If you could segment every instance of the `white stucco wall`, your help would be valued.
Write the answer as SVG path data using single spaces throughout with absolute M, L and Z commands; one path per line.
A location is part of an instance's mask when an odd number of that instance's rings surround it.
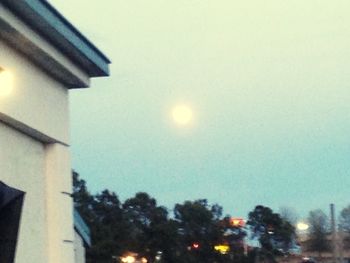
M 12 73 L 14 77 L 14 83 L 12 93 L 8 96 L 0 98 L 0 113 L 5 115 L 50 137 L 58 141 L 69 144 L 69 131 L 68 127 L 69 119 L 68 90 L 59 83 L 45 74 L 38 68 L 16 51 L 0 41 L 0 67 Z
M 45 153 L 44 146 L 40 143 L 21 133 L 0 123 L 0 179 L 11 186 L 26 192 L 20 229 L 17 251 L 16 263 L 21 263 L 36 262 L 40 263 L 48 262 L 47 253 L 47 229 L 44 227 L 47 223 L 46 203 L 45 180 L 45 176 L 44 172 L 45 166 Z
M 47 212 L 48 242 L 49 262 L 63 262 L 71 263 L 74 259 L 74 234 L 73 207 L 72 198 L 67 194 L 72 192 L 72 180 L 69 151 L 67 146 L 57 144 L 50 144 L 45 147 L 46 160 L 45 164 L 46 188 L 47 194 L 46 198 L 47 202 Z
M 63 262 L 72 263 L 74 258 L 74 242 L 72 206 L 72 198 L 66 194 L 71 192 L 71 174 L 68 147 L 58 144 L 44 144 L 0 122 L 0 180 L 12 187 L 19 189 L 26 192 L 23 209 L 16 256 L 16 263 L 21 263 L 36 262 L 34 263 Z
M 67 88 L 47 74 L 14 49 L 0 40 L 0 68 L 11 71 L 15 79 L 12 93 L 4 97 L 0 97 L 0 180 L 9 185 L 27 192 L 24 203 L 23 218 L 20 227 L 20 231 L 15 263 L 74 263 L 73 203 L 69 194 L 72 190 L 71 169 L 68 142 L 69 144 L 69 101 Z M 57 143 L 47 143 L 46 138 Z M 6 121 L 6 125 L 1 121 Z

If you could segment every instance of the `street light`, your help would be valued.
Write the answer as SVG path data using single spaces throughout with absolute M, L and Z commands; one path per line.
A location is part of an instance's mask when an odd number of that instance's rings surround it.
M 134 263 L 136 260 L 134 256 L 129 255 L 129 256 L 123 257 L 122 256 L 121 261 L 124 263 Z
M 9 71 L 5 70 L 2 70 L 0 67 L 0 97 L 4 97 L 10 95 L 10 92 L 11 94 L 13 88 L 14 78 L 13 74 Z
M 309 226 L 307 223 L 303 222 L 299 222 L 298 224 L 297 222 L 297 229 L 300 231 L 304 231 L 308 230 Z

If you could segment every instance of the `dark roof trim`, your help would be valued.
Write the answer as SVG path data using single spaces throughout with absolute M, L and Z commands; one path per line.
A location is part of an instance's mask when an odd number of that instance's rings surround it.
M 91 246 L 91 242 L 90 231 L 88 227 L 76 209 L 74 209 L 74 226 L 79 235 L 80 235 L 85 243 L 89 246 Z
M 109 75 L 109 66 L 110 60 L 100 51 L 86 38 L 52 6 L 46 0 L 0 0 L 2 2 L 14 13 L 18 16 L 31 27 L 50 42 L 57 48 L 70 58 L 72 61 L 80 66 L 88 73 L 90 77 L 105 76 Z

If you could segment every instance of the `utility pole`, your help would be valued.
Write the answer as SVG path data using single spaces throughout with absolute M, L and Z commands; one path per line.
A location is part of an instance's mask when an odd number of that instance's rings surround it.
M 338 263 L 337 254 L 337 244 L 336 235 L 335 218 L 335 206 L 334 204 L 330 204 L 331 223 L 332 243 L 332 246 L 331 244 L 332 249 L 333 261 L 334 263 Z
M 338 231 L 338 241 L 339 257 L 339 262 L 342 263 L 344 262 L 344 241 L 343 230 L 340 228 Z

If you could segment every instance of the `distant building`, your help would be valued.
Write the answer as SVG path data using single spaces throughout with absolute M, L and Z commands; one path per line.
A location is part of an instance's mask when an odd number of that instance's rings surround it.
M 83 230 L 76 225 L 77 236 L 74 231 L 71 169 L 69 147 L 69 89 L 89 87 L 91 77 L 107 76 L 109 72 L 109 60 L 45 0 L 0 0 L 0 183 L 0 245 L 0 262 L 9 263 L 71 263 L 75 262 L 74 246 L 79 242 L 75 239 L 81 238 L 83 243 L 88 243 Z
M 300 235 L 299 240 L 301 247 L 302 257 L 308 257 L 313 258 L 320 262 L 330 263 L 334 263 L 334 258 L 332 248 L 332 236 L 330 233 L 327 237 L 329 244 L 330 250 L 320 253 L 316 251 L 309 250 L 309 241 L 308 236 L 304 234 L 305 235 Z M 336 233 L 335 244 L 336 248 L 335 251 L 336 259 L 337 263 L 350 263 L 350 235 L 348 234 L 338 232 Z
M 280 263 L 298 263 L 307 262 L 330 263 L 350 263 L 350 235 L 342 233 L 337 233 L 335 242 L 336 246 L 336 250 L 335 254 L 336 256 L 335 261 L 332 249 L 331 250 L 332 244 L 332 237 L 330 233 L 327 237 L 329 244 L 329 250 L 321 252 L 310 250 L 309 245 L 309 239 L 307 234 L 299 234 L 298 241 L 300 248 L 300 252 L 296 253 L 291 253 L 291 255 L 287 257 L 282 257 L 277 260 Z M 304 259 L 310 259 L 309 261 Z

